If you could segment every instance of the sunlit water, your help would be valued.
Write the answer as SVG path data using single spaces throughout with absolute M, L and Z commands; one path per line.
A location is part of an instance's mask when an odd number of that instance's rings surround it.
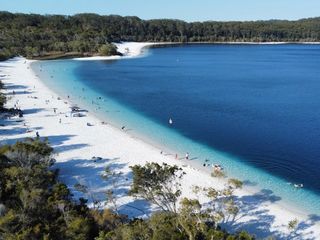
M 192 161 L 202 164 L 206 160 L 223 165 L 229 175 L 249 182 L 259 188 L 268 189 L 285 201 L 300 205 L 311 213 L 320 214 L 320 107 L 320 45 L 277 45 L 273 46 L 249 45 L 184 45 L 177 47 L 153 48 L 146 57 L 113 61 L 78 61 L 68 60 L 35 62 L 32 67 L 48 86 L 66 98 L 68 94 L 72 100 L 87 108 L 103 119 L 119 127 L 126 126 L 130 134 L 136 135 L 173 153 L 178 153 L 180 157 L 189 151 Z M 296 189 L 287 183 L 304 183 L 304 189 Z M 169 117 L 173 119 L 173 125 L 168 124 Z

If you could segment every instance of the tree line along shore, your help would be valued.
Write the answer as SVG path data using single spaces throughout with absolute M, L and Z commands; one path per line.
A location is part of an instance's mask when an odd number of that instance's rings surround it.
M 180 43 L 207 42 L 296 42 L 320 42 L 320 32 L 319 28 L 320 18 L 312 18 L 293 21 L 278 20 L 262 21 L 251 21 L 241 22 L 237 21 L 223 22 L 212 21 L 200 22 L 186 22 L 179 20 L 160 19 L 150 20 L 143 20 L 135 16 L 123 17 L 115 15 L 103 16 L 95 14 L 79 14 L 71 16 L 27 14 L 4 12 L 0 12 L 0 61 L 19 55 L 33 59 L 48 59 L 102 55 L 106 56 L 119 54 L 112 42 L 128 41 L 143 42 L 176 42 Z

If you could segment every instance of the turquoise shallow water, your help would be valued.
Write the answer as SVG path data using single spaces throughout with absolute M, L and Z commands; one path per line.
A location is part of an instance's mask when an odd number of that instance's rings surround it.
M 271 123 L 273 114 L 278 117 L 276 122 L 286 121 L 281 114 L 287 106 L 278 113 L 274 113 L 269 103 L 281 104 L 284 99 L 278 96 L 288 93 L 286 97 L 287 102 L 293 102 L 296 93 L 293 89 L 298 80 L 287 83 L 283 79 L 289 69 L 281 64 L 297 68 L 296 62 L 291 60 L 303 52 L 288 48 L 280 49 L 287 59 L 280 61 L 274 54 L 275 49 L 228 48 L 215 47 L 209 50 L 191 46 L 191 48 L 164 48 L 151 50 L 151 54 L 144 58 L 104 62 L 84 62 L 68 60 L 33 63 L 32 67 L 48 86 L 64 97 L 70 96 L 71 100 L 87 108 L 103 119 L 119 127 L 124 125 L 131 130 L 130 134 L 136 135 L 173 153 L 178 152 L 180 156 L 190 152 L 192 161 L 200 166 L 206 159 L 224 166 L 228 175 L 236 177 L 255 187 L 266 190 L 271 199 L 281 199 L 294 205 L 298 205 L 310 213 L 320 214 L 320 202 L 316 184 L 297 190 L 288 185 L 288 182 L 309 183 L 295 173 L 302 168 L 305 174 L 311 165 L 293 167 L 288 159 L 295 155 L 293 149 L 297 146 L 290 146 L 296 142 L 287 141 L 278 133 L 268 134 L 269 127 L 262 129 L 262 125 L 250 130 L 257 140 L 250 143 L 249 133 L 244 133 L 239 130 L 233 131 L 232 126 L 243 122 L 252 124 L 263 115 Z M 234 85 L 234 81 L 241 81 L 241 85 L 227 93 L 226 104 L 221 103 L 221 96 L 216 93 L 212 94 L 213 100 L 205 97 L 212 92 L 206 92 L 210 87 L 211 78 L 216 91 L 223 92 L 226 85 Z M 303 96 L 310 91 L 305 85 L 301 85 L 300 99 L 294 107 L 301 105 L 305 102 L 314 104 L 317 99 L 307 99 L 312 95 Z M 267 136 L 271 144 L 283 144 L 278 147 L 280 154 L 276 155 L 262 144 L 258 140 Z M 272 70 L 280 78 L 268 85 L 268 62 L 278 62 Z M 234 146 L 231 150 L 200 136 L 213 135 L 227 145 Z M 242 74 L 222 74 L 218 68 L 222 63 L 230 69 L 235 68 Z M 251 146 L 250 152 L 237 146 L 227 137 L 236 138 L 242 145 Z M 296 71 L 295 76 L 303 75 L 309 77 L 314 84 L 318 79 L 306 71 L 302 73 Z M 208 116 L 202 116 L 201 112 L 209 113 L 214 108 L 214 124 L 208 120 Z M 240 101 L 244 93 L 257 102 L 253 104 Z M 175 99 L 173 105 L 171 93 L 180 98 L 189 108 L 179 107 L 181 103 Z M 313 52 L 307 65 L 309 71 L 318 64 L 312 60 Z M 208 84 L 199 89 L 193 79 L 201 79 L 201 84 Z M 190 52 L 193 59 L 198 56 L 199 65 L 192 62 L 188 56 Z M 174 127 L 167 125 L 169 115 L 174 119 Z M 252 111 L 251 104 L 258 109 L 265 108 L 267 112 Z M 195 97 L 206 104 L 197 105 L 192 101 Z M 211 56 L 225 55 L 218 63 Z M 278 127 L 285 133 L 288 129 L 274 123 L 272 127 Z M 298 117 L 294 112 L 287 111 L 283 115 Z M 252 82 L 250 78 L 262 78 L 266 81 Z M 210 63 L 210 69 L 201 67 L 205 61 Z M 236 115 L 236 122 L 231 117 L 225 118 L 226 111 L 230 115 Z M 267 101 L 254 95 L 269 96 Z M 268 61 L 260 56 L 270 53 Z M 233 58 L 242 60 L 242 64 L 234 61 L 230 63 Z M 195 66 L 195 71 L 189 72 L 190 65 Z M 256 67 L 260 71 L 250 72 L 252 67 Z M 320 180 L 313 171 L 313 180 Z M 242 78 L 245 72 L 250 77 Z M 196 117 L 187 115 L 196 112 Z M 294 134 L 284 136 L 291 139 Z M 215 124 L 218 131 L 210 126 Z M 224 133 L 220 137 L 218 129 Z M 265 114 L 271 114 L 268 119 Z M 269 150 L 263 153 L 261 149 Z M 256 118 L 248 121 L 249 117 Z M 302 50 L 310 52 L 308 48 Z M 209 52 L 209 56 L 202 56 Z M 206 80 L 206 76 L 213 77 Z M 180 84 L 173 84 L 174 80 Z M 266 91 L 271 95 L 264 95 Z M 300 151 L 304 151 L 304 144 Z M 153 81 L 156 76 L 158 81 Z M 245 58 L 243 51 L 247 53 Z M 197 108 L 203 110 L 197 112 Z M 253 60 L 256 65 L 252 65 Z

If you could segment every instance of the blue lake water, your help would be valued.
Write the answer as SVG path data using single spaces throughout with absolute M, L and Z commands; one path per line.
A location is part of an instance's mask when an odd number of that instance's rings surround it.
M 81 61 L 67 60 L 35 62 L 33 68 L 47 85 L 64 96 L 69 95 L 72 100 L 85 106 L 102 118 L 106 119 L 119 127 L 123 125 L 130 129 L 132 134 L 147 136 L 149 141 L 176 152 L 180 155 L 189 152 L 192 160 L 201 164 L 207 159 L 214 163 L 223 164 L 229 176 L 234 176 L 268 190 L 285 200 L 298 203 L 310 212 L 320 214 L 320 49 L 320 45 L 180 45 L 182 46 L 151 48 L 146 57 L 111 61 Z M 304 183 L 304 189 L 295 189 L 287 183 Z M 169 127 L 168 118 L 173 119 L 173 125 Z

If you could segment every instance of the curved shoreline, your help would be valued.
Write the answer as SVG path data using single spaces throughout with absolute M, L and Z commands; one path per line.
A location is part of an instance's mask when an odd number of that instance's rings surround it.
M 187 138 L 186 138 L 177 132 L 171 133 L 172 131 L 150 119 L 140 116 L 140 114 L 130 109 L 113 99 L 104 98 L 102 99 L 107 101 L 102 104 L 107 106 L 98 110 L 94 108 L 100 104 L 94 105 L 89 101 L 81 99 L 86 95 L 86 99 L 95 99 L 102 95 L 94 90 L 90 90 L 90 87 L 85 85 L 77 86 L 78 89 L 85 89 L 86 93 L 84 94 L 79 92 L 74 94 L 70 92 L 62 90 L 61 86 L 56 88 L 52 82 L 50 76 L 44 76 L 40 74 L 43 82 L 45 78 L 44 84 L 53 87 L 56 93 L 60 96 L 68 96 L 68 102 L 74 105 L 85 107 L 85 108 L 90 110 L 90 114 L 100 121 L 104 121 L 117 130 L 123 132 L 120 128 L 124 125 L 130 128 L 126 133 L 129 137 L 134 138 L 151 146 L 159 152 L 173 156 L 178 153 L 180 163 L 180 161 L 185 165 L 189 165 L 194 168 L 199 170 L 210 176 L 211 172 L 211 168 L 207 167 L 203 167 L 201 161 L 186 161 L 180 158 L 187 152 L 191 154 L 190 158 L 196 157 L 199 160 L 208 157 L 215 159 L 214 161 L 209 161 L 210 164 L 222 164 L 227 171 L 229 177 L 239 177 L 239 179 L 248 180 L 248 176 L 242 177 L 233 172 L 229 174 L 230 168 L 222 162 L 226 159 L 229 159 L 239 165 L 246 165 L 246 170 L 253 172 L 260 171 L 259 179 L 263 174 L 263 178 L 268 181 L 280 178 L 264 172 L 256 168 L 244 163 L 239 163 L 240 160 L 229 155 L 213 149 L 204 156 L 200 152 L 206 147 L 202 144 Z M 282 199 L 278 204 L 292 212 L 303 215 L 304 211 L 298 208 L 298 204 L 287 201 Z M 271 187 L 258 185 L 260 186 L 246 186 L 245 190 L 249 193 L 254 194 L 263 189 L 274 189 Z M 190 147 L 184 146 L 184 151 L 171 141 L 178 142 L 186 143 Z M 285 180 L 281 179 L 282 183 L 282 186 L 290 190 L 297 190 L 289 186 Z M 145 133 L 140 127 L 141 125 L 145 125 L 152 130 Z M 114 114 L 105 114 L 104 110 L 115 112 Z M 56 78 L 62 79 L 66 77 L 63 76 L 53 76 Z M 221 185 L 225 185 L 227 181 L 221 180 Z M 153 137 L 152 132 L 157 132 L 157 137 Z M 66 78 L 69 77 L 71 82 L 74 81 L 67 73 Z M 249 179 L 254 182 L 260 182 L 256 179 Z M 68 86 L 67 88 L 71 89 L 75 86 Z M 125 119 L 135 119 L 134 122 Z M 180 137 L 177 140 L 175 136 Z M 138 125 L 134 123 L 138 121 Z M 307 211 L 310 213 L 314 211 Z M 114 117 L 116 115 L 119 117 Z M 160 132 L 156 130 L 161 130 Z
M 123 170 L 128 173 L 130 164 L 142 164 L 148 161 L 166 162 L 169 164 L 176 164 L 182 167 L 187 173 L 186 177 L 189 181 L 183 181 L 183 191 L 185 196 L 192 197 L 191 189 L 193 180 L 202 186 L 207 186 L 218 185 L 223 188 L 224 181 L 211 177 L 207 172 L 190 167 L 185 167 L 186 162 L 176 161 L 173 157 L 169 156 L 160 155 L 160 149 L 146 143 L 139 139 L 135 138 L 112 126 L 108 125 L 101 125 L 99 119 L 89 113 L 87 117 L 83 119 L 71 119 L 63 118 L 63 115 L 49 117 L 46 115 L 52 114 L 52 107 L 56 106 L 63 111 L 67 113 L 70 103 L 65 104 L 63 100 L 58 100 L 57 95 L 41 82 L 30 69 L 31 60 L 24 64 L 25 59 L 19 59 L 15 61 L 7 61 L 8 64 L 15 67 L 15 73 L 13 69 L 8 69 L 8 74 L 10 74 L 8 81 L 4 81 L 5 84 L 20 85 L 26 86 L 30 93 L 15 96 L 7 103 L 13 105 L 15 100 L 20 99 L 22 109 L 45 109 L 25 116 L 26 120 L 31 126 L 41 128 L 39 131 L 41 136 L 49 136 L 50 142 L 54 143 L 54 148 L 59 151 L 58 161 L 58 165 L 64 173 L 63 167 L 70 170 L 64 180 L 67 180 L 67 184 L 72 188 L 75 176 L 83 175 L 86 179 L 90 173 L 80 174 L 80 172 L 73 172 L 68 162 L 78 159 L 82 159 L 87 164 L 93 164 L 89 160 L 93 154 L 110 155 L 115 157 L 121 155 L 120 159 L 114 160 L 115 164 L 125 164 Z M 286 233 L 286 227 L 282 225 L 296 217 L 300 219 L 307 218 L 302 214 L 290 212 L 277 203 L 273 204 L 264 203 L 262 208 L 275 215 L 275 222 L 270 227 L 282 232 Z M 246 189 L 237 191 L 237 197 L 245 196 L 255 194 Z M 13 140 L 17 138 L 17 134 L 10 134 L 10 128 L 6 137 Z M 72 145 L 86 144 L 86 146 L 71 149 L 67 146 L 71 144 Z M 67 123 L 62 126 L 58 124 L 58 117 L 62 117 Z M 311 227 L 316 237 L 320 235 L 316 225 Z M 251 220 L 257 216 L 244 216 L 245 223 Z M 98 137 L 105 140 L 108 144 L 96 143 Z M 87 121 L 93 122 L 95 126 L 91 127 L 84 127 Z M 18 136 L 33 136 L 35 132 L 31 133 L 18 134 Z M 94 182 L 93 188 L 102 188 L 98 183 Z M 67 138 L 59 138 L 59 135 L 73 135 Z M 46 104 L 44 100 L 50 98 L 50 105 Z M 36 95 L 38 100 L 28 97 Z M 25 79 L 22 83 L 20 80 L 22 75 Z M 108 143 L 116 140 L 118 143 Z M 77 164 L 82 165 L 81 160 Z
M 145 48 L 161 46 L 178 45 L 206 44 L 227 45 L 272 45 L 301 44 L 320 45 L 320 42 L 124 42 L 122 43 L 114 43 L 117 47 L 119 52 L 123 54 L 123 56 L 99 56 L 89 57 L 71 58 L 74 60 L 84 61 L 105 60 L 116 60 L 128 58 L 143 57 L 143 51 Z M 131 49 L 132 52 L 126 52 L 126 48 Z

